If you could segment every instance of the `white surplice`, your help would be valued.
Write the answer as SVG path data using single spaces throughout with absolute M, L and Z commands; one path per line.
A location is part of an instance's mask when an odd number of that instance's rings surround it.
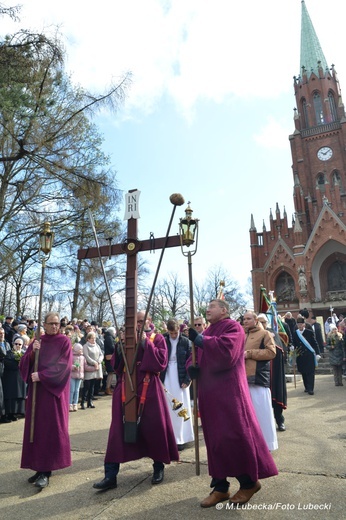
M 171 352 L 165 376 L 164 386 L 167 391 L 165 393 L 169 408 L 176 441 L 178 445 L 181 445 L 194 440 L 193 422 L 190 399 L 190 393 L 189 388 L 181 388 L 179 384 L 176 350 L 179 337 L 175 339 L 170 338 L 171 348 Z M 187 410 L 187 415 L 191 418 L 185 422 L 183 417 L 178 416 L 178 412 L 182 411 L 185 407 Z M 176 399 L 184 404 L 182 407 L 174 411 L 172 399 Z

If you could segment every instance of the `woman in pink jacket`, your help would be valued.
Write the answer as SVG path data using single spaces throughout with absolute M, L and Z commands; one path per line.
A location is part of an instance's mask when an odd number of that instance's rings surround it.
M 84 374 L 85 358 L 83 354 L 83 346 L 79 343 L 75 343 L 73 347 L 73 359 L 71 372 L 70 391 L 70 401 L 69 410 L 70 412 L 78 410 L 78 406 L 79 392 L 82 380 L 84 379 Z

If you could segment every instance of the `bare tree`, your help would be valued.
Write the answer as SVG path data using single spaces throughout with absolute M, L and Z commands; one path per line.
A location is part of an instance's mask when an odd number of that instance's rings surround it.
M 21 31 L 4 39 L 0 45 L 0 281 L 16 278 L 17 294 L 25 294 L 19 273 L 23 270 L 28 273 L 37 259 L 37 234 L 44 220 L 52 221 L 56 230 L 55 250 L 60 249 L 63 260 L 59 265 L 52 259 L 51 264 L 67 277 L 73 271 L 72 264 L 76 264 L 76 249 L 89 243 L 92 238 L 85 214 L 87 208 L 91 207 L 104 223 L 117 220 L 115 214 L 119 199 L 115 179 L 115 172 L 111 169 L 109 158 L 101 151 L 102 139 L 89 117 L 102 107 L 115 110 L 123 99 L 130 82 L 130 74 L 126 75 L 102 94 L 92 94 L 79 87 L 75 87 L 64 73 L 64 52 L 58 37 L 49 38 L 42 34 L 34 34 L 27 31 Z M 0 4 L 0 14 L 15 16 L 19 11 L 16 7 L 9 11 Z M 75 286 L 74 310 L 78 304 L 79 287 Z M 72 281 L 72 286 L 81 279 L 81 271 Z M 76 245 L 66 254 L 71 242 Z
M 3 16 L 8 16 L 14 20 L 14 21 L 18 21 L 19 19 L 19 14 L 21 7 L 22 6 L 18 5 L 11 7 L 5 7 L 3 3 L 0 3 L 0 15 Z
M 59 214 L 61 222 L 68 217 L 72 220 L 77 217 L 74 207 L 75 200 L 82 198 L 87 204 L 98 198 L 111 193 L 115 174 L 109 167 L 109 159 L 101 151 L 102 141 L 95 126 L 87 119 L 101 107 L 116 108 L 123 98 L 129 82 L 129 74 L 121 79 L 117 85 L 112 85 L 108 92 L 96 96 L 79 87 L 74 87 L 69 79 L 63 72 L 64 54 L 58 38 L 50 39 L 42 34 L 33 34 L 22 31 L 5 39 L 0 45 L 0 172 L 1 179 L 0 194 L 0 237 L 3 242 L 7 236 L 9 224 L 25 212 L 34 215 L 48 215 L 56 219 Z
M 187 302 L 187 294 L 186 287 L 179 281 L 179 277 L 177 273 L 169 273 L 167 278 L 163 279 L 157 283 L 151 309 L 153 319 L 160 321 L 167 321 L 170 317 L 180 318 L 186 316 Z
M 205 280 L 199 284 L 195 284 L 195 310 L 197 314 L 205 316 L 206 314 L 206 309 L 210 300 L 217 298 L 219 296 L 220 288 L 220 282 L 223 282 L 223 296 L 230 306 L 230 313 L 232 317 L 238 317 L 244 310 L 246 306 L 246 300 L 240 289 L 239 285 L 231 276 L 223 266 L 219 265 L 211 268 L 208 272 Z

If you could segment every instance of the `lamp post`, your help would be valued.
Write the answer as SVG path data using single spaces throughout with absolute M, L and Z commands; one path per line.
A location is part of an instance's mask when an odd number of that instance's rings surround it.
M 42 316 L 43 288 L 44 286 L 44 278 L 46 262 L 49 259 L 52 248 L 54 237 L 54 233 L 51 231 L 49 222 L 45 222 L 39 236 L 39 260 L 41 263 L 41 278 L 39 302 L 37 326 L 35 337 L 38 341 L 40 340 Z M 31 411 L 30 434 L 30 443 L 33 443 L 34 439 L 34 431 L 35 417 L 36 401 L 37 383 L 33 381 L 32 407 Z M 37 373 L 38 369 L 39 350 L 35 350 L 34 368 L 33 371 Z
M 196 254 L 198 243 L 198 224 L 199 220 L 192 217 L 193 211 L 190 206 L 190 202 L 188 202 L 188 206 L 185 210 L 185 218 L 180 219 L 179 230 L 182 255 L 188 258 L 189 289 L 190 307 L 190 326 L 194 323 L 193 283 L 192 272 L 192 256 Z M 196 475 L 200 475 L 199 445 L 198 428 L 197 388 L 196 378 L 192 380 L 193 394 L 193 401 L 194 405 L 193 409 L 195 446 Z M 196 366 L 196 351 L 194 343 L 192 343 L 192 364 Z
M 40 338 L 40 333 L 42 317 L 42 309 L 43 295 L 44 279 L 46 263 L 50 256 L 52 248 L 54 237 L 54 233 L 51 231 L 49 222 L 45 222 L 41 231 L 39 235 L 39 260 L 42 266 L 41 271 L 41 275 L 40 294 L 39 299 L 38 320 L 36 332 L 36 339 L 39 340 Z M 39 351 L 36 351 L 37 356 Z

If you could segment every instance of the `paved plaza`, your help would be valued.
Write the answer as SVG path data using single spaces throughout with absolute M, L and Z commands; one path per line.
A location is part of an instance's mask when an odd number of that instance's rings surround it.
M 118 478 L 118 488 L 101 493 L 94 490 L 91 485 L 103 477 L 103 459 L 106 446 L 110 421 L 111 397 L 101 397 L 96 403 L 96 408 L 69 414 L 73 464 L 70 468 L 55 472 L 51 478 L 49 487 L 40 491 L 26 481 L 32 472 L 20 469 L 21 443 L 23 428 L 23 420 L 13 423 L 0 425 L 1 462 L 0 467 L 0 517 L 7 520 L 39 520 L 44 518 L 69 520 L 154 519 L 170 520 L 177 519 L 264 519 L 345 519 L 346 465 L 346 380 L 343 387 L 335 387 L 332 374 L 316 376 L 315 396 L 309 396 L 303 392 L 303 382 L 288 383 L 288 408 L 285 414 L 287 428 L 286 432 L 279 432 L 279 449 L 273 454 L 280 473 L 277 477 L 262 480 L 262 488 L 243 509 L 231 510 L 225 502 L 220 508 L 202 509 L 198 504 L 210 491 L 206 454 L 202 431 L 200 427 L 200 476 L 196 476 L 193 446 L 181 452 L 181 461 L 166 467 L 164 483 L 156 486 L 151 485 L 152 468 L 150 459 L 143 459 L 122 465 Z M 231 478 L 230 492 L 237 491 L 237 481 Z M 210 406 L 217 406 L 216 396 L 211 396 Z

